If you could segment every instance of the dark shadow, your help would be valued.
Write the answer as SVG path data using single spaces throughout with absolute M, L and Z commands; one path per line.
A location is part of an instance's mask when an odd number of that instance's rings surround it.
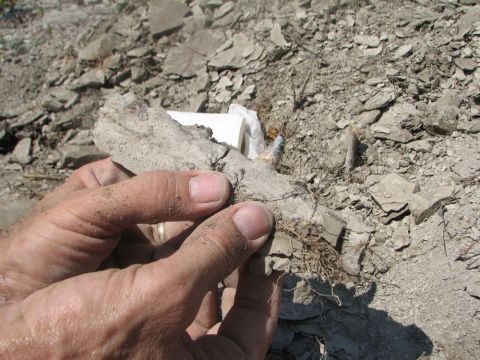
M 311 280 L 303 280 L 296 276 L 288 276 L 285 281 L 284 290 L 282 294 L 282 307 L 279 326 L 270 353 L 270 359 L 300 359 L 304 360 L 335 359 L 343 360 L 364 359 L 414 360 L 432 353 L 433 343 L 421 329 L 414 325 L 405 326 L 391 319 L 386 312 L 370 308 L 369 305 L 373 299 L 378 286 L 373 282 L 369 289 L 362 294 L 355 294 L 355 288 L 348 288 L 343 284 L 335 285 L 333 293 L 328 283 Z
M 357 147 L 354 168 L 362 166 L 366 164 L 366 153 L 368 149 L 368 145 L 364 143 L 359 142 Z

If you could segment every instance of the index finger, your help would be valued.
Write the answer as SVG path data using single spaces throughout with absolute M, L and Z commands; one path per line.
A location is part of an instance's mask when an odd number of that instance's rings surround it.
M 115 184 L 77 192 L 70 198 L 44 213 L 34 216 L 12 235 L 0 262 L 0 274 L 6 277 L 11 284 L 20 283 L 20 278 L 36 285 L 34 290 L 75 275 L 96 270 L 100 264 L 118 244 L 119 236 L 123 229 L 138 223 L 156 223 L 161 221 L 190 220 L 202 218 L 219 210 L 229 197 L 230 187 L 228 180 L 222 175 L 211 171 L 196 171 L 178 172 L 155 171 L 139 175 Z M 29 288 L 22 296 L 28 295 Z
M 113 162 L 111 158 L 107 158 L 86 165 L 73 172 L 71 176 L 62 184 L 53 191 L 45 196 L 34 208 L 33 213 L 38 213 L 50 209 L 71 197 L 73 192 L 86 189 L 90 189 L 113 184 L 128 179 L 135 175 L 117 163 Z

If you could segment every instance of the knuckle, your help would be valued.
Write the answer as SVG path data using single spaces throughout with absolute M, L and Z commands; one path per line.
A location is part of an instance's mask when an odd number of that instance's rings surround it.
M 70 180 L 73 180 L 82 183 L 84 187 L 89 188 L 97 187 L 107 185 L 119 181 L 118 171 L 115 171 L 113 164 L 109 159 L 102 160 L 87 164 L 74 171 L 70 177 Z
M 162 206 L 164 214 L 167 218 L 170 218 L 177 214 L 188 212 L 188 195 L 182 185 L 181 174 L 173 172 L 160 171 L 152 174 L 150 184 L 149 191 L 156 200 L 156 202 Z

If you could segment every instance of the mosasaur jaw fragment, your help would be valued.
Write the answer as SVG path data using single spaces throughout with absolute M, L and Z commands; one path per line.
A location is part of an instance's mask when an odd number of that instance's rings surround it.
M 138 102 L 133 94 L 119 95 L 115 94 L 109 97 L 99 113 L 99 117 L 94 130 L 94 136 L 97 147 L 112 156 L 114 161 L 135 173 L 159 169 L 170 170 L 201 169 L 220 169 L 232 183 L 237 185 L 237 200 L 265 200 L 276 213 L 277 217 L 285 221 L 302 222 L 315 226 L 322 226 L 322 214 L 327 210 L 323 207 L 315 205 L 305 191 L 291 184 L 289 177 L 278 173 L 270 166 L 259 161 L 251 161 L 237 151 L 222 144 L 214 143 L 207 128 L 183 127 L 172 119 L 162 107 L 151 108 L 145 103 L 142 108 L 132 111 L 131 102 Z M 270 261 L 271 269 L 266 269 L 265 272 L 279 267 Z M 284 256 L 278 260 L 282 262 L 282 267 L 286 267 Z M 270 260 L 275 258 L 274 254 L 269 254 Z

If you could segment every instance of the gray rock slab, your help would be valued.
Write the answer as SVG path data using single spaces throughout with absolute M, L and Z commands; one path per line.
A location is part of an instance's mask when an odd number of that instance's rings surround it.
M 217 28 L 228 28 L 232 26 L 234 24 L 239 22 L 242 17 L 242 11 L 239 6 L 238 9 L 234 9 L 225 15 L 219 18 L 218 18 L 213 22 L 212 27 Z
M 235 7 L 235 2 L 231 1 L 228 1 L 223 4 L 218 8 L 216 8 L 213 15 L 215 20 L 222 18 L 231 12 Z
M 93 61 L 99 59 L 104 58 L 110 55 L 114 50 L 119 48 L 123 40 L 123 39 L 120 35 L 108 33 L 102 35 L 98 38 L 94 40 L 81 50 L 80 50 L 78 55 L 80 60 Z
M 351 172 L 355 166 L 357 161 L 357 152 L 359 145 L 359 140 L 355 132 L 350 125 L 344 132 L 344 147 L 346 148 L 344 168 L 347 173 Z
M 295 276 L 285 276 L 284 287 L 286 289 L 290 289 L 290 291 L 282 291 L 282 305 L 280 311 L 280 319 L 285 320 L 304 320 L 314 318 L 322 314 L 329 305 L 323 303 L 321 298 L 317 293 L 326 294 L 325 299 L 327 299 L 331 291 L 328 285 L 319 283 L 312 279 L 301 279 Z
M 184 78 L 189 78 L 193 77 L 200 71 L 205 68 L 206 64 L 205 56 L 202 55 L 188 47 L 188 46 L 184 44 L 178 47 L 173 48 L 169 51 L 166 59 L 164 65 L 163 70 L 168 74 L 174 74 L 180 76 Z
M 100 69 L 93 69 L 88 71 L 78 78 L 70 87 L 70 89 L 75 90 L 80 90 L 88 88 L 99 88 L 106 84 L 106 75 L 104 71 Z
M 196 95 L 192 96 L 189 100 L 187 105 L 185 109 L 185 111 L 194 112 L 203 112 L 208 102 L 208 97 L 207 93 L 203 92 Z
M 392 173 L 385 177 L 382 181 L 376 184 L 369 189 L 370 194 L 377 204 L 381 207 L 384 212 L 388 213 L 392 211 L 400 211 L 405 210 L 412 195 L 416 189 L 416 185 L 398 174 Z
M 480 300 L 480 282 L 473 282 L 468 284 L 466 290 L 470 296 Z
M 472 119 L 472 121 L 465 121 L 459 122 L 457 129 L 458 130 L 467 133 L 471 134 L 475 134 L 480 132 L 480 119 Z
M 407 55 L 411 54 L 412 50 L 412 46 L 411 44 L 408 44 L 401 46 L 394 51 L 393 58 L 396 59 L 400 59 L 407 56 Z
M 147 75 L 147 72 L 145 66 L 141 65 L 139 66 L 132 66 L 131 71 L 131 77 L 132 81 L 137 82 L 137 83 L 142 81 L 143 80 L 144 80 Z
M 347 223 L 346 227 L 347 231 L 359 233 L 373 233 L 375 230 L 375 228 L 366 224 L 359 216 L 354 214 L 350 209 L 346 208 L 341 213 L 342 216 L 346 219 L 347 219 Z
M 58 112 L 68 108 L 76 103 L 79 99 L 79 95 L 74 91 L 68 89 L 62 88 L 56 88 L 44 95 L 41 104 L 43 108 L 50 112 Z
M 453 106 L 434 106 L 427 110 L 425 115 L 422 119 L 423 127 L 424 125 L 425 130 L 431 134 L 440 134 L 442 135 L 451 134 L 457 129 L 458 125 L 458 117 L 459 111 L 457 107 Z
M 218 53 L 212 57 L 209 62 L 209 66 L 217 70 L 230 69 L 239 69 L 243 67 L 248 64 L 248 57 L 254 53 L 255 49 L 255 43 L 242 34 L 236 34 L 232 39 L 232 46 L 225 50 Z
M 197 15 L 185 17 L 183 21 L 184 25 L 183 29 L 186 33 L 191 34 L 193 34 L 205 28 L 207 23 L 207 17 L 202 14 L 203 15 Z
M 93 145 L 82 145 L 62 144 L 57 149 L 60 154 L 60 167 L 65 168 L 76 169 L 86 164 L 108 157 L 106 153 L 100 151 Z
M 381 109 L 385 107 L 394 101 L 395 101 L 396 97 L 395 93 L 392 91 L 383 91 L 378 93 L 366 101 L 366 102 L 364 106 L 364 110 L 369 111 L 379 109 Z
M 457 66 L 461 69 L 465 71 L 474 71 L 478 66 L 478 62 L 473 58 L 456 58 L 454 61 Z
M 179 29 L 183 26 L 183 19 L 190 11 L 190 9 L 184 2 L 175 0 L 150 0 L 149 17 L 151 34 L 156 38 L 169 34 Z
M 249 267 L 250 272 L 254 274 L 265 274 L 269 275 L 274 271 L 280 271 L 287 274 L 291 272 L 294 258 L 301 258 L 302 247 L 302 243 L 298 240 L 279 232 L 275 233 L 275 240 L 262 248 L 259 252 L 263 256 L 251 260 Z
M 68 144 L 75 145 L 93 145 L 93 136 L 90 129 L 84 129 L 80 130 L 75 134 L 68 140 Z
M 372 35 L 356 35 L 353 39 L 356 44 L 359 45 L 364 45 L 368 47 L 375 48 L 379 46 L 380 45 L 380 41 L 379 37 Z
M 341 257 L 342 267 L 346 273 L 356 276 L 360 274 L 362 257 L 370 241 L 371 233 L 359 233 L 351 232 L 342 247 L 342 252 Z
M 219 103 L 230 103 L 232 98 L 233 92 L 228 90 L 221 90 L 215 97 L 215 101 Z
M 445 106 L 449 106 L 458 107 L 461 105 L 462 99 L 458 90 L 450 89 L 446 89 L 442 94 L 440 98 L 434 103 L 434 106 L 438 108 Z
M 185 43 L 185 45 L 196 53 L 206 56 L 208 56 L 215 53 L 215 52 L 225 41 L 225 36 L 221 32 L 202 29 L 194 33 Z
M 322 222 L 324 230 L 321 235 L 328 242 L 334 247 L 337 248 L 339 240 L 345 229 L 346 223 L 344 219 L 340 216 L 332 211 L 328 211 L 322 214 Z
M 31 124 L 37 120 L 44 116 L 45 112 L 42 110 L 33 110 L 31 111 L 27 111 L 17 118 L 8 121 L 9 127 L 9 128 L 13 130 L 14 129 L 21 128 L 30 124 Z
M 479 21 L 480 17 L 480 5 L 478 5 L 471 8 L 467 9 L 465 13 L 458 21 L 458 35 L 463 37 L 464 36 L 469 33 L 475 24 Z
M 423 191 L 413 194 L 409 200 L 409 208 L 416 224 L 420 223 L 429 217 L 439 209 L 444 204 L 449 203 L 455 199 L 455 185 L 450 185 Z
M 428 139 L 423 139 L 411 142 L 405 146 L 409 150 L 410 150 L 423 153 L 429 153 L 432 151 L 433 147 L 434 139 L 430 138 L 426 138 Z
M 412 134 L 407 130 L 395 125 L 388 125 L 388 126 L 380 124 L 374 124 L 372 127 L 372 131 L 375 138 L 382 139 L 390 140 L 401 143 L 406 143 L 410 142 L 414 138 Z
M 256 91 L 256 85 L 248 85 L 237 98 L 239 101 L 243 101 L 250 100 L 252 99 Z
M 409 119 L 420 115 L 420 112 L 415 107 L 415 106 L 406 102 L 398 101 L 387 110 L 383 113 L 379 121 L 371 127 L 372 132 L 375 137 L 381 139 L 388 139 L 396 142 L 407 143 L 413 140 L 413 135 L 406 129 L 403 126 L 407 124 Z

